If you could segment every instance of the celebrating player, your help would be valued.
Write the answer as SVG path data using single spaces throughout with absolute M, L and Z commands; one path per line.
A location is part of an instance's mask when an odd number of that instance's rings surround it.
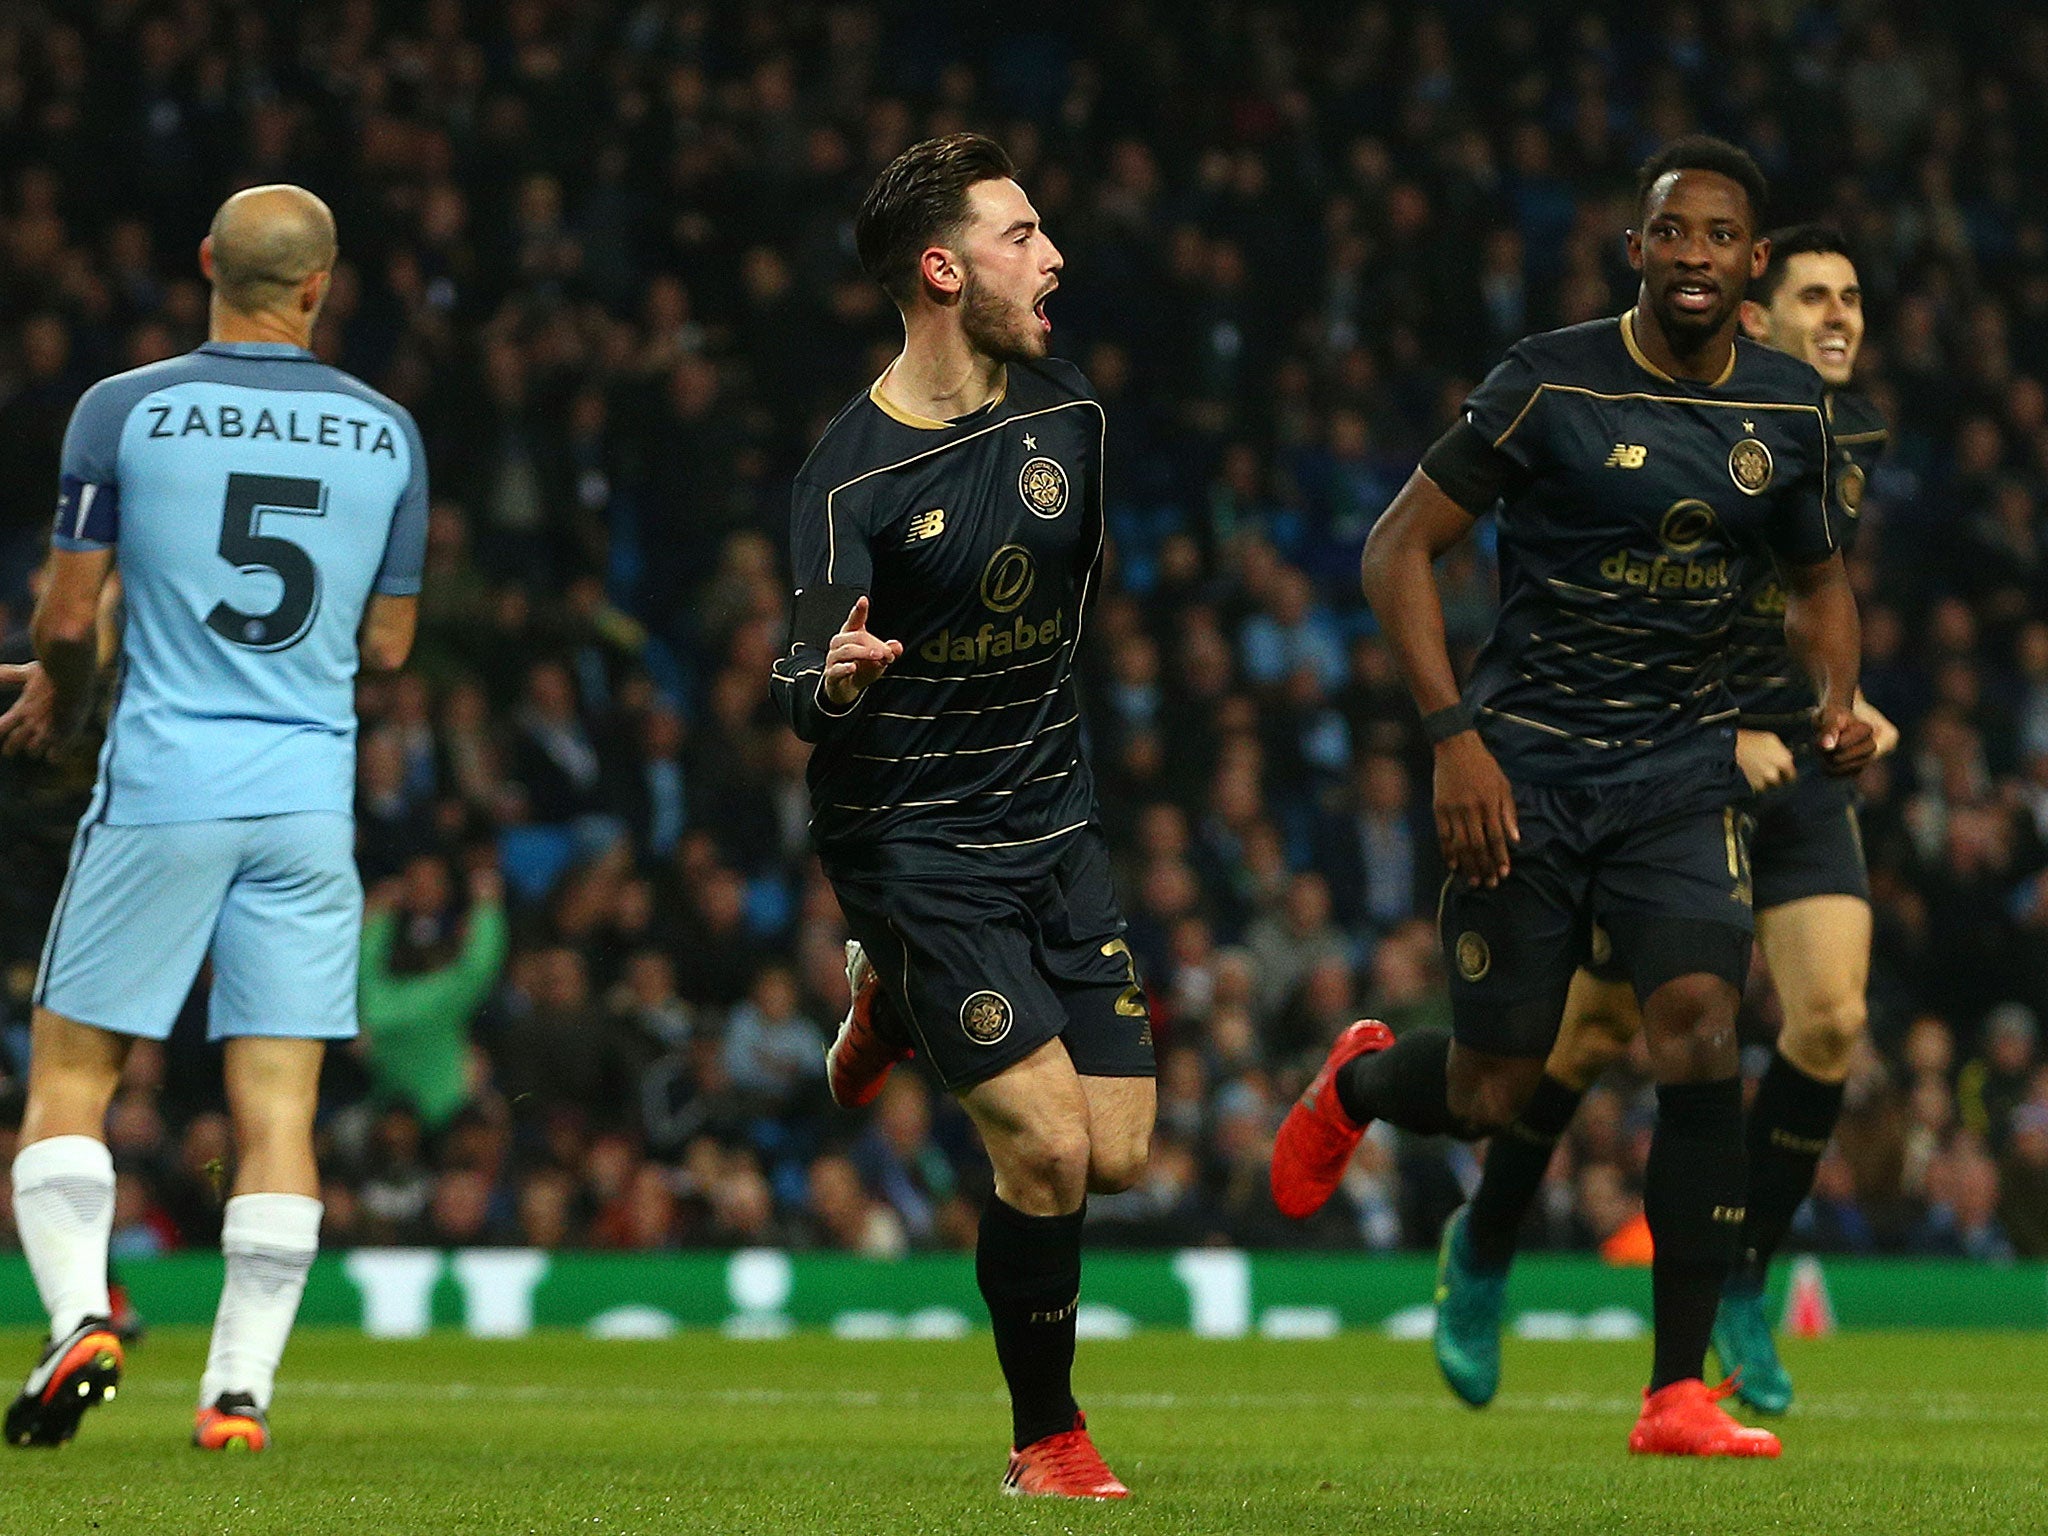
M 1046 306 L 1063 264 L 1000 146 L 977 134 L 956 134 L 907 149 L 869 189 L 855 229 L 862 262 L 903 311 L 904 351 L 828 428 L 796 480 L 791 526 L 797 590 L 789 654 L 775 665 L 772 691 L 799 736 L 817 744 L 809 769 L 815 842 L 855 940 L 848 967 L 856 999 L 828 1060 L 833 1097 L 847 1106 L 869 1101 L 892 1066 L 916 1050 L 974 1119 L 995 1169 L 995 1193 L 981 1219 L 976 1266 L 1013 1405 L 1013 1448 L 1003 1486 L 1007 1492 L 1105 1499 L 1128 1495 L 1094 1448 L 1070 1390 L 1085 1195 L 1126 1189 L 1145 1167 L 1155 1106 L 1150 1018 L 1126 944 L 1079 726 L 1073 659 L 1101 563 L 1104 413 L 1073 366 L 1050 359 Z
M 1681 139 L 1642 167 L 1628 253 L 1643 282 L 1626 314 L 1527 339 L 1488 377 L 1373 530 L 1362 561 L 1366 593 L 1393 646 L 1435 747 L 1437 827 L 1452 874 L 1442 906 L 1442 939 L 1451 970 L 1455 1038 L 1361 1022 L 1345 1032 L 1277 1136 L 1271 1180 L 1282 1210 L 1305 1215 L 1327 1200 L 1371 1118 L 1423 1133 L 1484 1134 L 1510 1125 L 1535 1089 L 1595 924 L 1640 998 L 1659 1106 L 1644 1200 L 1654 1240 L 1655 1362 L 1630 1450 L 1665 1455 L 1777 1455 L 1776 1436 L 1735 1423 L 1702 1378 L 1705 1351 L 1743 1216 L 1743 1127 L 1734 1020 L 1750 946 L 1750 875 L 1734 748 L 1737 708 L 1720 678 L 1744 555 L 1761 544 L 1778 556 L 1788 583 L 1785 629 L 1816 690 L 1815 745 L 1831 772 L 1855 771 L 1872 755 L 1872 729 L 1853 714 L 1860 636 L 1827 495 L 1829 447 L 1821 382 L 1805 364 L 1737 337 L 1739 305 L 1769 254 L 1756 233 L 1767 188 L 1753 160 L 1719 139 Z M 1499 501 L 1503 609 L 1461 700 L 1447 651 L 1431 563 Z
M 117 569 L 126 607 L 120 690 L 38 976 L 27 1103 L 12 1173 L 17 1227 L 50 1323 L 50 1341 L 4 1420 L 9 1445 L 57 1445 L 72 1437 L 85 1410 L 113 1395 L 124 1359 L 110 1322 L 106 1269 L 115 1188 L 103 1121 L 133 1039 L 166 1037 L 205 957 L 214 965 L 209 1034 L 224 1042 L 224 1073 L 238 1159 L 221 1232 L 227 1270 L 196 1412 L 195 1445 L 264 1449 L 273 1382 L 315 1251 L 322 1210 L 311 1133 L 325 1041 L 354 1036 L 362 895 L 353 859 L 354 679 L 359 666 L 400 667 L 414 637 L 427 514 L 424 449 L 409 413 L 308 351 L 337 253 L 329 208 L 302 188 L 279 185 L 244 190 L 221 205 L 199 257 L 213 290 L 208 342 L 190 354 L 101 381 L 80 400 L 66 433 L 49 581 L 32 623 L 39 665 L 13 675 L 23 695 L 0 721 L 0 746 L 37 751 L 69 736 L 89 708 L 100 592 Z
M 1723 1291 L 1713 1333 L 1714 1348 L 1742 1400 L 1762 1412 L 1781 1413 L 1789 1406 L 1793 1388 L 1775 1350 L 1761 1300 L 1766 1270 L 1811 1182 L 1838 1116 L 1852 1049 L 1863 1030 L 1872 919 L 1852 793 L 1846 781 L 1826 775 L 1813 744 L 1813 691 L 1788 658 L 1784 592 L 1772 563 L 1762 560 L 1747 574 L 1732 633 L 1730 684 L 1741 713 L 1735 754 L 1754 790 L 1753 881 L 1757 935 L 1780 997 L 1784 1027 L 1747 1119 L 1748 1185 L 1738 1261 Z M 1624 1051 L 1640 1023 L 1635 991 L 1609 961 L 1574 977 L 1564 1023 L 1537 1088 L 1507 1133 L 1494 1138 L 1474 1200 L 1449 1221 L 1440 1254 L 1436 1353 L 1448 1383 L 1467 1402 L 1484 1405 L 1497 1391 L 1505 1281 L 1520 1227 L 1559 1139 L 1590 1084 Z M 1835 453 L 1830 475 L 1838 530 L 1845 546 L 1854 535 L 1864 484 L 1887 434 L 1869 399 L 1848 389 L 1864 329 L 1859 278 L 1837 231 L 1805 224 L 1771 234 L 1768 264 L 1741 311 L 1748 335 L 1812 365 L 1825 380 Z M 1898 734 L 1873 707 L 1857 702 L 1884 753 Z

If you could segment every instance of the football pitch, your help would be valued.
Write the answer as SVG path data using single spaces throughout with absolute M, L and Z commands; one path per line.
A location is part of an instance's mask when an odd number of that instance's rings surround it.
M 5 1452 L 0 1527 L 8 1536 L 367 1533 L 910 1533 L 1555 1532 L 2038 1532 L 2040 1460 L 2048 1441 L 2048 1336 L 2008 1333 L 1871 1333 L 1788 1347 L 1802 1399 L 1782 1425 L 1783 1461 L 1679 1463 L 1633 1460 L 1623 1450 L 1648 1352 L 1646 1343 L 1511 1343 L 1502 1399 L 1482 1414 L 1457 1405 L 1438 1383 L 1427 1346 L 1361 1334 L 1320 1341 L 1201 1341 L 1162 1333 L 1082 1346 L 1078 1387 L 1100 1446 L 1136 1496 L 1118 1507 L 1022 1502 L 998 1494 L 1008 1423 L 988 1341 L 856 1342 L 817 1337 L 738 1342 L 699 1334 L 652 1342 L 591 1342 L 566 1333 L 489 1343 L 451 1335 L 398 1343 L 312 1330 L 293 1340 L 274 1414 L 275 1449 L 261 1457 L 204 1455 L 185 1445 L 205 1339 L 198 1329 L 165 1329 L 134 1350 L 119 1400 L 90 1414 L 76 1442 L 58 1452 Z M 8 1361 L 27 1363 L 34 1339 L 0 1332 Z

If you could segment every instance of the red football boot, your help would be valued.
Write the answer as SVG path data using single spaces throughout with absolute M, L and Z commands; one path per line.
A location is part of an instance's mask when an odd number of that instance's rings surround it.
M 829 1092 L 841 1108 L 852 1109 L 868 1105 L 879 1093 L 892 1067 L 915 1054 L 908 1043 L 890 1038 L 876 1017 L 887 1005 L 879 977 L 858 941 L 846 943 L 846 972 L 852 999 L 849 1010 L 826 1054 Z
M 1094 1446 L 1086 1428 L 1085 1416 L 1077 1411 L 1072 1429 L 1040 1439 L 1021 1449 L 1013 1449 L 1001 1487 L 1006 1495 L 1051 1497 L 1107 1501 L 1129 1497 L 1129 1490 L 1110 1470 Z
M 1387 1049 L 1395 1039 L 1389 1027 L 1377 1020 L 1361 1020 L 1348 1027 L 1337 1039 L 1320 1071 L 1287 1115 L 1276 1136 L 1269 1173 L 1276 1206 L 1289 1217 L 1304 1218 L 1320 1209 L 1337 1187 L 1366 1127 L 1353 1122 L 1339 1101 L 1333 1082 L 1336 1072 L 1355 1057 Z
M 1726 1456 L 1777 1458 L 1782 1453 L 1779 1438 L 1768 1430 L 1742 1425 L 1718 1405 L 1735 1390 L 1733 1379 L 1711 1389 L 1699 1378 L 1676 1381 L 1655 1392 L 1645 1391 L 1643 1411 L 1629 1437 L 1629 1450 L 1634 1454 L 1713 1457 Z

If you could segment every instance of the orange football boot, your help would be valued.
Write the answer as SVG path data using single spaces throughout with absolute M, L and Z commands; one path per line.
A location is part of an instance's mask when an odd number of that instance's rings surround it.
M 1130 1490 L 1109 1469 L 1092 1442 L 1086 1428 L 1085 1415 L 1077 1412 L 1072 1429 L 1040 1439 L 1021 1449 L 1013 1449 L 1002 1484 L 1003 1494 L 1015 1496 L 1051 1497 L 1105 1501 L 1130 1497 Z
M 1334 1192 L 1366 1128 L 1364 1124 L 1354 1124 L 1342 1106 L 1333 1084 L 1336 1072 L 1355 1057 L 1387 1049 L 1395 1039 L 1387 1025 L 1375 1020 L 1359 1020 L 1340 1034 L 1318 1074 L 1290 1110 L 1275 1139 L 1269 1176 L 1275 1203 L 1285 1215 L 1304 1218 L 1320 1209 Z
M 4 1417 L 4 1438 L 9 1445 L 20 1447 L 63 1445 L 73 1437 L 86 1410 L 116 1397 L 124 1360 L 123 1347 L 106 1316 L 88 1317 L 61 1339 L 51 1339 Z
M 849 1010 L 826 1054 L 829 1092 L 835 1103 L 848 1110 L 869 1104 L 879 1093 L 893 1066 L 915 1054 L 908 1043 L 890 1039 L 877 1022 L 877 1010 L 887 1006 L 879 976 L 858 941 L 846 943 L 846 972 L 852 999 Z
M 195 1447 L 210 1450 L 261 1452 L 268 1447 L 267 1418 L 250 1393 L 228 1392 L 220 1395 L 213 1405 L 196 1410 L 192 1442 Z
M 1676 1381 L 1654 1392 L 1644 1391 L 1644 1408 L 1628 1439 L 1631 1454 L 1713 1457 L 1724 1456 L 1777 1458 L 1781 1453 L 1781 1442 L 1771 1431 L 1742 1425 L 1718 1405 L 1735 1391 L 1733 1378 L 1711 1389 L 1698 1377 Z

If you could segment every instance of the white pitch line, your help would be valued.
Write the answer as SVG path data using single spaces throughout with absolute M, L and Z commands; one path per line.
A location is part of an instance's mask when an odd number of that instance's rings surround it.
M 658 1406 L 697 1403 L 729 1407 L 897 1409 L 978 1407 L 1005 1403 L 1002 1392 L 951 1392 L 669 1387 L 620 1383 L 607 1386 L 535 1385 L 299 1379 L 286 1374 L 278 1385 L 282 1395 L 357 1401 Z M 1088 1393 L 1090 1406 L 1127 1411 L 1298 1411 L 1435 1413 L 1463 1417 L 1472 1411 L 1445 1394 L 1391 1393 L 1182 1394 L 1166 1393 Z M 1801 1400 L 1794 1417 L 1855 1421 L 2000 1422 L 2048 1420 L 2048 1409 L 2033 1394 L 1951 1394 L 1904 1391 L 1893 1394 L 1827 1394 Z M 1492 1412 L 1512 1414 L 1627 1414 L 1640 1409 L 1638 1397 L 1591 1394 L 1509 1394 L 1496 1398 Z M 189 1378 L 123 1382 L 123 1393 L 152 1397 L 189 1397 L 194 1389 Z

